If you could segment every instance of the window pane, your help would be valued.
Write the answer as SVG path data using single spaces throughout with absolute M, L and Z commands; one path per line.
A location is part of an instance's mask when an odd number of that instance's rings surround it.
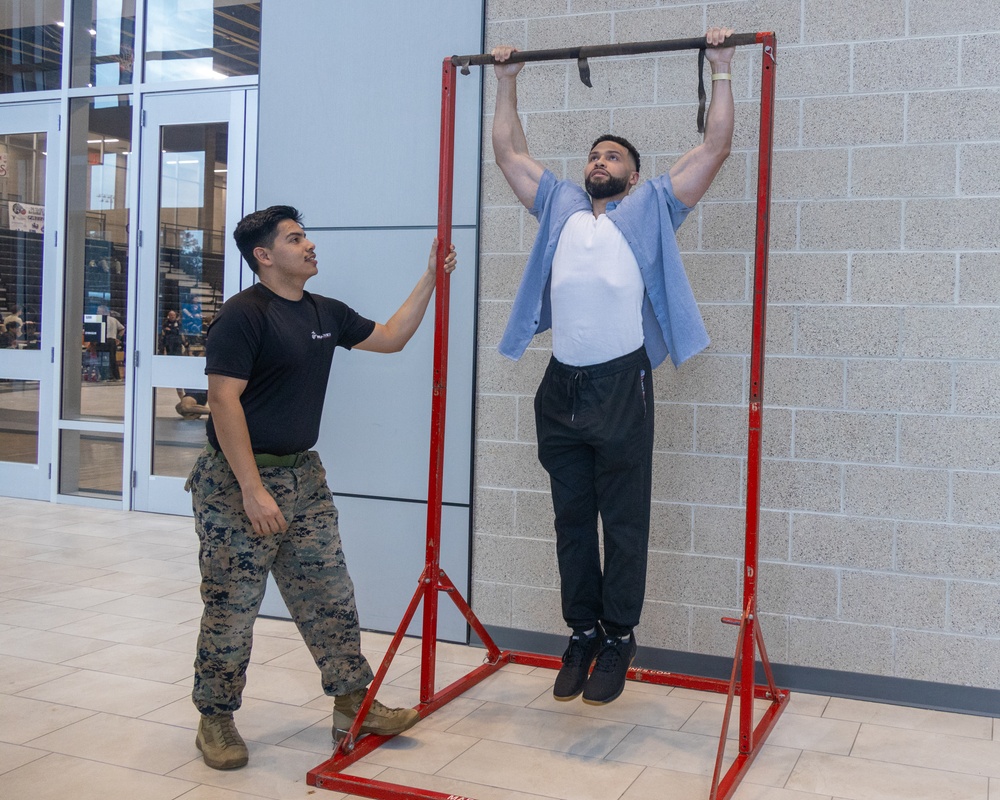
M 123 436 L 119 434 L 62 430 L 60 437 L 60 459 L 59 494 L 106 498 L 122 498 L 123 449 Z
M 235 0 L 148 0 L 146 30 L 145 77 L 146 82 L 221 79 L 233 76 L 258 74 L 261 2 L 239 2 Z
M 4 324 L 0 327 L 0 348 L 39 349 L 42 332 L 41 302 L 43 265 L 43 237 L 45 218 L 46 135 L 42 132 L 0 135 L 0 209 L 0 315 Z
M 228 129 L 228 123 L 167 126 L 162 127 L 160 180 L 157 352 L 162 355 L 204 356 L 204 332 L 223 297 Z
M 187 477 L 198 455 L 207 442 L 206 421 L 208 414 L 207 389 L 178 389 L 157 387 L 155 393 L 154 440 L 152 474 L 166 476 Z
M 127 336 L 123 322 L 127 319 L 128 233 L 130 210 L 127 194 L 131 154 L 132 109 L 128 98 L 71 99 L 69 134 L 70 161 L 67 200 L 67 221 L 65 285 L 65 331 L 62 412 L 63 419 L 124 420 L 125 343 Z M 79 361 L 68 356 L 79 351 Z
M 71 83 L 72 87 L 95 86 L 113 86 L 130 84 L 133 79 L 135 23 L 135 0 L 75 0 L 73 7 L 73 25 Z
M 3 0 L 0 4 L 0 93 L 26 92 L 57 89 L 61 88 L 61 66 L 63 39 L 63 0 Z
M 38 463 L 39 395 L 39 381 L 15 380 L 0 380 L 0 460 L 4 461 L 34 464 Z

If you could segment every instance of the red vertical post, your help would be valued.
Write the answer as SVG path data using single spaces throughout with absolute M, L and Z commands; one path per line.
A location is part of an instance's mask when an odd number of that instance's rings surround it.
M 761 107 L 758 162 L 757 214 L 753 295 L 753 309 L 749 400 L 745 555 L 743 609 L 747 617 L 742 653 L 739 740 L 740 754 L 753 751 L 753 705 L 755 681 L 757 610 L 761 450 L 761 440 L 763 425 L 763 390 L 766 325 L 770 195 L 774 100 L 775 54 L 776 41 L 773 33 L 760 34 L 759 40 L 762 44 Z
M 428 702 L 435 693 L 435 678 L 442 509 L 450 292 L 450 277 L 444 270 L 444 261 L 451 243 L 453 194 L 456 68 L 448 57 L 443 63 L 437 235 L 434 349 L 427 517 L 425 570 L 423 576 L 423 612 L 420 702 Z

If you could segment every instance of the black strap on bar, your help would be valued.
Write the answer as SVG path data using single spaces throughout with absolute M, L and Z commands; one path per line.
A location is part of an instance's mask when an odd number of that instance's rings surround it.
M 758 33 L 740 33 L 729 36 L 719 45 L 709 45 L 705 37 L 585 46 L 529 51 L 516 51 L 503 63 L 512 63 L 540 61 L 573 60 L 577 62 L 581 80 L 588 87 L 592 87 L 588 58 L 634 55 L 695 49 L 699 49 L 699 93 L 698 132 L 703 134 L 706 97 L 703 75 L 703 66 L 706 48 L 710 46 L 721 48 L 725 47 L 750 45 L 758 43 Z M 451 56 L 451 64 L 461 68 L 462 74 L 469 74 L 470 65 L 483 66 L 496 63 L 491 54 Z
M 697 133 L 705 133 L 705 122 L 706 92 L 704 82 L 704 64 L 706 52 L 706 48 L 700 48 L 698 59 L 698 99 L 699 103 L 697 115 Z

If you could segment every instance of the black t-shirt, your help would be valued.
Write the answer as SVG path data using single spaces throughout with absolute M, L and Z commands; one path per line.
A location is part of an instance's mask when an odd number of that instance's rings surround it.
M 365 318 L 340 301 L 306 292 L 300 301 L 285 300 L 259 283 L 229 299 L 222 307 L 209 327 L 206 340 L 206 373 L 227 376 L 249 381 L 241 397 L 254 453 L 285 455 L 310 449 L 317 441 L 330 367 L 336 346 L 350 348 L 368 338 L 375 328 L 375 322 Z M 208 440 L 215 449 L 220 449 L 211 415 L 207 424 Z

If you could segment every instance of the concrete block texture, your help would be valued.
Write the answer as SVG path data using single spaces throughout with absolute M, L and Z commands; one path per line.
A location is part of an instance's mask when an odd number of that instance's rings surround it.
M 1000 472 L 995 471 L 985 472 L 969 472 L 955 472 L 954 479 L 952 520 L 958 524 L 995 525 L 1000 518 Z
M 842 468 L 840 464 L 814 461 L 767 459 L 761 465 L 761 507 L 773 510 L 804 511 L 831 513 L 842 511 Z
M 951 91 L 915 92 L 908 94 L 906 117 L 907 140 L 912 143 L 929 142 L 962 142 L 970 139 L 970 132 L 988 131 L 995 125 L 997 104 L 1000 100 L 1000 88 L 982 88 Z M 977 133 L 972 136 L 978 139 L 982 135 Z
M 554 588 L 527 586 L 512 586 L 511 591 L 511 623 L 514 628 L 564 635 L 568 638 L 570 632 L 561 614 L 561 597 L 558 587 Z
M 793 513 L 791 517 L 791 548 L 790 560 L 798 563 L 885 571 L 892 568 L 896 525 L 893 521 L 853 516 L 822 514 Z
M 950 304 L 954 301 L 957 277 L 956 260 L 954 254 L 937 252 L 927 253 L 908 252 L 904 253 L 857 253 L 852 255 L 850 275 L 851 285 L 851 298 L 855 303 L 874 304 Z
M 949 517 L 950 497 L 950 477 L 948 471 L 884 466 L 846 465 L 845 470 L 844 493 L 844 507 L 847 514 L 902 520 L 946 521 Z
M 1000 684 L 1000 639 L 981 636 L 966 636 L 944 633 L 906 630 L 902 629 L 895 632 L 895 665 L 894 674 L 912 679 L 967 686 L 994 687 Z
M 979 33 L 985 30 L 1000 30 L 1000 6 L 992 0 L 964 0 L 960 3 L 955 3 L 948 0 L 909 0 L 909 35 L 918 37 L 962 33 Z
M 646 595 L 647 599 L 692 605 L 709 605 L 727 608 L 737 608 L 741 605 L 742 586 L 740 578 L 740 563 L 739 559 L 656 552 L 651 552 L 648 560 Z
M 474 579 L 482 582 L 522 586 L 557 588 L 559 584 L 554 545 L 550 542 L 538 539 L 525 539 L 506 536 L 496 536 L 478 533 L 474 538 Z
M 760 573 L 759 594 L 759 607 L 762 612 L 820 619 L 836 619 L 838 615 L 838 574 L 836 570 L 822 567 L 766 562 L 759 564 Z
M 860 93 L 945 88 L 959 85 L 960 41 L 958 37 L 947 38 L 893 39 L 886 41 L 857 42 L 853 47 L 853 90 Z
M 917 308 L 903 308 L 902 313 L 902 329 L 901 356 L 908 358 L 993 359 L 1000 350 L 1000 306 L 987 306 L 946 308 L 937 307 Z
M 746 543 L 746 511 L 744 507 L 708 506 L 694 506 L 693 544 L 695 552 L 739 559 L 744 558 Z M 788 560 L 789 514 L 781 512 L 761 511 L 758 521 L 758 537 L 759 557 L 771 561 Z
M 640 9 L 633 11 L 623 10 L 614 14 L 614 41 L 621 42 L 648 41 L 663 39 L 671 39 L 698 35 L 704 32 L 703 8 L 697 4 Z M 689 58 L 695 54 L 688 54 Z
M 873 625 L 887 625 L 896 628 L 943 630 L 946 624 L 947 596 L 948 583 L 945 581 L 875 572 L 846 570 L 841 573 L 841 619 L 851 622 Z
M 980 253 L 962 253 L 959 258 L 959 303 L 971 305 L 995 305 L 1000 295 L 1000 252 L 984 252 Z
M 995 86 L 1000 85 L 1000 64 L 994 56 L 1000 46 L 1000 32 L 962 37 L 962 83 L 966 85 L 985 86 Z
M 896 549 L 896 567 L 898 571 L 912 574 L 1000 584 L 1000 527 L 995 524 L 983 526 L 936 524 L 920 522 L 901 522 L 898 527 Z
M 1000 142 L 977 143 L 963 144 L 958 147 L 959 167 L 959 190 L 962 195 L 995 195 L 1000 182 Z
M 674 552 L 692 552 L 692 506 L 684 504 L 653 501 L 651 505 L 651 516 L 649 546 L 650 550 Z
M 863 0 L 844 0 L 836 3 L 804 3 L 804 18 L 805 42 L 853 41 L 899 37 L 905 33 L 906 15 L 906 0 L 884 0 L 878 4 L 868 3 Z
M 957 153 L 955 145 L 925 145 L 862 147 L 852 150 L 850 190 L 854 197 L 900 197 L 949 196 L 955 194 Z
M 796 352 L 801 355 L 829 357 L 891 357 L 900 355 L 901 318 L 905 312 L 896 308 L 881 306 L 814 306 L 799 308 L 797 319 Z
M 852 359 L 847 362 L 846 373 L 846 406 L 850 409 L 873 411 L 928 412 L 946 413 L 951 410 L 953 393 L 952 366 L 948 361 L 931 361 L 920 359 Z
M 954 633 L 981 636 L 1000 637 L 1000 617 L 996 613 L 996 609 L 1000 603 L 1000 586 L 990 583 L 958 581 L 951 584 L 949 603 L 950 620 L 949 629 Z
M 674 603 L 646 600 L 639 626 L 635 630 L 637 642 L 641 645 L 685 651 L 691 651 L 691 639 L 690 635 L 692 611 L 690 607 Z
M 1000 394 L 995 389 L 1000 383 L 1000 363 L 994 362 L 972 362 L 955 364 L 955 408 L 958 413 L 981 414 L 1000 414 Z
M 765 431 L 769 425 L 772 407 L 841 408 L 843 404 L 845 380 L 844 360 L 832 358 L 771 357 L 766 359 L 764 373 Z
M 900 419 L 900 464 L 909 465 L 948 468 L 955 469 L 1000 471 L 1000 449 L 996 446 L 1000 439 L 1000 418 L 940 415 L 903 415 Z
M 994 0 L 840 0 L 831 4 L 801 0 L 488 0 L 486 48 L 502 41 L 533 48 L 694 36 L 716 22 L 744 31 L 774 29 L 778 36 L 768 282 L 760 532 L 759 603 L 770 655 L 778 663 L 992 688 L 1000 681 L 1000 457 L 1000 163 L 1000 4 Z M 709 348 L 677 369 L 667 363 L 653 373 L 657 415 L 647 603 L 638 633 L 641 644 L 732 657 L 736 630 L 717 622 L 740 608 L 747 472 L 746 456 L 758 167 L 760 48 L 740 48 L 732 64 L 736 122 L 732 154 L 677 234 L 687 273 L 711 338 Z M 495 352 L 538 224 L 516 200 L 493 161 L 488 129 L 496 95 L 492 69 L 485 69 L 481 232 L 480 236 L 473 605 L 493 623 L 563 635 L 548 479 L 537 462 L 531 402 L 551 351 L 551 334 L 539 335 L 518 363 Z M 670 169 L 703 138 L 696 130 L 695 52 L 590 60 L 594 89 L 583 87 L 572 62 L 530 64 L 521 72 L 518 97 L 531 154 L 554 172 L 579 183 L 593 137 L 607 131 L 628 137 L 643 152 L 643 181 Z
M 995 224 L 1000 212 L 1000 197 L 983 198 L 921 199 L 907 201 L 903 216 L 905 248 L 923 250 L 995 250 L 1000 248 L 1000 227 Z
M 904 96 L 900 94 L 872 95 L 807 98 L 802 101 L 802 144 L 807 147 L 851 146 L 902 143 L 904 139 Z
M 895 463 L 897 459 L 897 414 L 800 410 L 794 413 L 794 456 L 798 458 L 843 462 L 878 463 Z
M 532 50 L 549 49 L 585 45 L 609 44 L 612 40 L 612 13 L 593 13 L 591 14 L 536 17 L 527 19 L 527 47 Z
M 849 172 L 849 152 L 847 148 L 824 148 L 820 149 L 805 149 L 777 150 L 774 155 L 772 195 L 775 200 L 794 200 L 843 197 L 847 194 Z
M 876 250 L 898 250 L 902 247 L 901 234 L 902 202 L 895 200 L 838 200 L 807 203 L 801 207 L 799 234 L 800 247 L 804 250 L 834 250 L 839 251 Z M 908 247 L 920 247 L 915 243 L 908 243 Z M 929 246 L 920 249 L 934 249 Z
M 848 44 L 784 46 L 784 38 L 779 34 L 779 45 L 780 65 L 776 80 L 776 95 L 783 98 L 794 97 L 847 94 L 850 89 L 851 63 L 851 50 Z
M 893 646 L 894 632 L 890 626 L 852 624 L 823 620 L 816 620 L 790 615 L 788 629 L 788 662 L 792 664 L 829 669 L 834 663 L 839 670 L 880 676 L 896 675 L 912 677 L 898 669 L 895 663 Z

